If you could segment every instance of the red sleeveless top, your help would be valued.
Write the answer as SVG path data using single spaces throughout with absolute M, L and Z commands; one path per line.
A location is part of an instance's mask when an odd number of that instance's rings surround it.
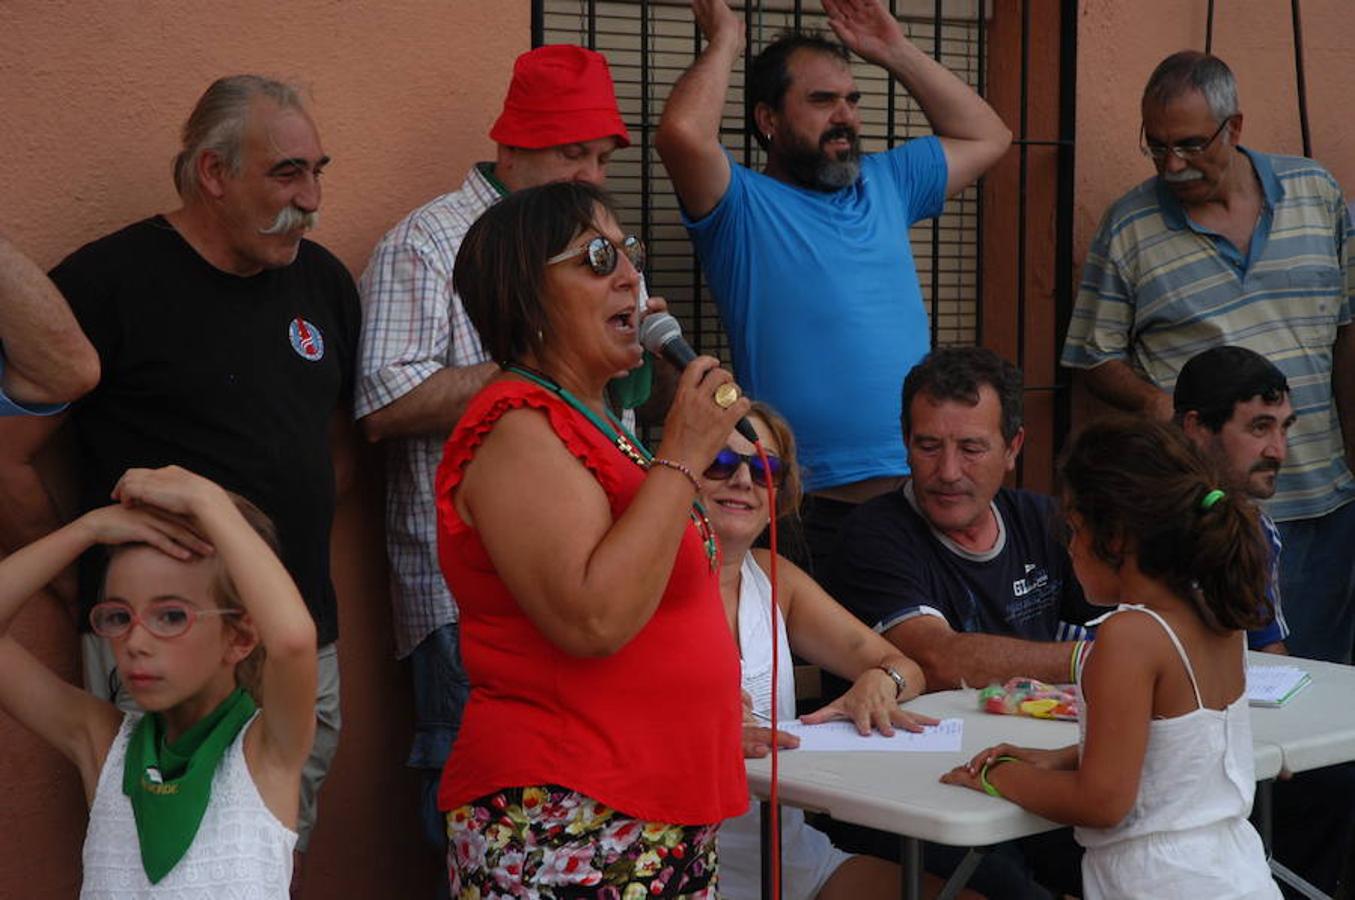
M 553 393 L 533 384 L 497 380 L 477 394 L 449 439 L 436 478 L 439 559 L 460 611 L 461 656 L 472 687 L 461 728 L 445 767 L 439 791 L 439 808 L 448 811 L 504 787 L 559 783 L 638 819 L 685 825 L 708 824 L 743 813 L 749 803 L 741 747 L 740 662 L 702 539 L 694 523 L 684 534 L 668 583 L 654 616 L 624 648 L 606 658 L 576 658 L 548 641 L 518 606 L 497 573 L 477 533 L 460 519 L 451 496 L 482 440 L 505 412 L 524 407 L 544 412 L 561 441 L 597 479 L 609 499 L 612 515 L 619 518 L 643 483 L 646 473 L 588 420 Z M 521 528 L 532 529 L 530 510 L 522 510 Z

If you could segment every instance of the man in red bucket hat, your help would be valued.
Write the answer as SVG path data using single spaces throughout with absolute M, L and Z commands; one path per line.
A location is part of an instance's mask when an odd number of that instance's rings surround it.
M 443 763 L 455 738 L 469 686 L 459 657 L 458 611 L 437 562 L 433 478 L 444 441 L 471 398 L 496 372 L 452 287 L 453 263 L 467 229 L 482 213 L 508 192 L 551 182 L 573 180 L 602 185 L 612 152 L 631 143 L 617 105 L 607 61 L 601 54 L 572 45 L 539 47 L 517 58 L 502 112 L 489 134 L 498 145 L 495 161 L 475 164 L 457 190 L 435 198 L 403 219 L 377 244 L 361 282 L 363 322 L 354 413 L 369 439 L 387 441 L 387 545 L 393 576 L 393 607 L 397 656 L 412 662 L 416 711 L 415 737 L 407 765 L 424 773 L 424 823 L 429 840 L 445 848 L 445 822 L 436 809 L 436 787 Z

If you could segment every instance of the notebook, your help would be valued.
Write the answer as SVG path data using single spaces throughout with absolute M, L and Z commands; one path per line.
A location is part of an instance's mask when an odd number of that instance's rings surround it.
M 1283 665 L 1249 665 L 1247 671 L 1247 690 L 1250 706 L 1273 707 L 1282 706 L 1311 682 L 1310 674 L 1295 666 Z

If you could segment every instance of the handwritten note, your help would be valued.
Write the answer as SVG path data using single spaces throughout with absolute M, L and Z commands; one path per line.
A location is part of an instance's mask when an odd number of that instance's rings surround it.
M 963 718 L 944 719 L 936 726 L 928 726 L 920 733 L 909 732 L 896 728 L 894 736 L 888 737 L 876 732 L 863 736 L 858 733 L 854 724 L 842 720 L 816 725 L 806 725 L 796 721 L 778 724 L 778 728 L 801 738 L 798 752 L 829 751 L 915 752 L 960 752 L 963 730 Z

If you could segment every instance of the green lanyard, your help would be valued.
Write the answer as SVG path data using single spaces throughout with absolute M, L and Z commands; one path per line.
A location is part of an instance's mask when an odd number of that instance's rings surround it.
M 647 470 L 651 467 L 652 455 L 637 438 L 630 434 L 609 409 L 605 410 L 607 419 L 601 417 L 571 393 L 546 375 L 517 363 L 510 363 L 503 366 L 504 370 L 517 375 L 553 392 L 567 404 L 586 418 L 617 447 L 620 452 L 642 469 Z M 705 510 L 699 500 L 693 499 L 690 517 L 697 528 L 712 571 L 718 568 L 718 549 L 713 530 Z

